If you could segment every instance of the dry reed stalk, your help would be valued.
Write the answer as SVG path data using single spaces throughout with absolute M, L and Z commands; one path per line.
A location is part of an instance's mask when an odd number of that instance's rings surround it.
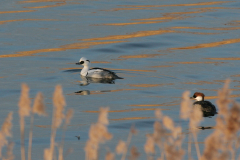
M 190 122 L 189 127 L 191 132 L 192 132 L 195 143 L 194 142 L 197 153 L 198 159 L 200 160 L 201 155 L 200 152 L 199 146 L 197 142 L 197 133 L 198 129 L 197 127 L 202 119 L 203 115 L 203 114 L 201 110 L 202 109 L 195 107 L 197 108 L 193 108 L 192 114 L 190 116 Z
M 51 131 L 50 148 L 46 148 L 44 151 L 44 160 L 52 160 L 55 152 L 54 153 L 55 140 L 56 132 L 57 128 L 61 125 L 62 119 L 65 117 L 63 113 L 64 109 L 65 104 L 66 106 L 64 95 L 63 97 L 62 88 L 60 85 L 57 85 L 55 88 L 55 90 L 53 96 L 53 105 L 54 105 L 53 109 L 52 124 Z
M 218 94 L 219 98 L 217 102 L 219 109 L 218 116 L 216 120 L 216 128 L 214 132 L 208 137 L 206 138 L 205 142 L 205 146 L 203 154 L 201 160 L 216 159 L 221 159 L 225 160 L 230 159 L 235 159 L 236 148 L 235 147 L 237 143 L 238 138 L 238 133 L 240 129 L 240 105 L 230 99 L 230 91 L 228 88 L 230 81 L 231 80 L 226 80 L 226 82 L 223 88 L 224 89 L 219 90 Z M 232 104 L 231 108 L 228 104 Z
M 137 160 L 139 158 L 140 154 L 135 146 L 132 146 L 130 151 L 130 155 L 129 160 Z
M 117 154 L 125 154 L 127 151 L 127 146 L 126 142 L 125 142 L 121 140 L 119 140 L 117 147 L 116 145 L 116 149 L 115 149 Z
M 2 160 L 14 160 L 13 150 L 14 144 L 13 142 L 12 142 L 8 144 L 7 149 L 7 157 L 3 157 Z
M 33 129 L 34 117 L 34 113 L 39 115 L 43 115 L 43 116 L 47 115 L 45 111 L 45 108 L 44 101 L 42 93 L 39 92 L 36 96 L 34 101 L 33 108 L 31 110 L 31 114 L 30 112 L 31 116 L 30 124 L 29 139 L 28 154 L 28 160 L 31 160 L 32 145 Z
M 193 136 L 194 140 L 195 147 L 197 152 L 198 159 L 200 159 L 201 155 L 199 147 L 197 141 L 197 131 L 198 131 L 197 127 L 201 121 L 203 116 L 201 109 L 197 107 L 193 108 L 192 102 L 189 97 L 190 97 L 190 93 L 189 91 L 185 91 L 182 96 L 183 99 L 181 103 L 180 116 L 183 119 L 189 119 L 189 129 Z M 188 158 L 191 159 L 191 135 L 189 135 L 188 153 Z
M 108 132 L 107 128 L 108 120 L 107 115 L 108 117 L 108 112 L 109 108 L 100 108 L 100 111 L 98 121 L 97 123 L 91 125 L 89 133 L 89 139 L 86 143 L 85 148 L 84 148 L 86 156 L 85 155 L 86 160 L 96 160 L 98 157 L 98 153 L 99 145 L 100 143 L 104 143 L 106 140 L 110 140 L 112 137 L 112 135 Z
M 125 160 L 126 158 L 127 153 L 129 145 L 130 145 L 131 139 L 133 134 L 137 134 L 137 130 L 135 129 L 134 125 L 132 126 L 131 127 L 127 140 L 127 142 L 125 142 L 121 140 L 119 142 L 117 146 L 116 145 L 116 150 L 117 154 L 122 154 L 121 160 Z
M 190 97 L 190 93 L 189 91 L 185 91 L 182 95 L 182 100 L 180 110 L 180 118 L 185 119 L 189 119 L 192 109 L 192 102 L 189 97 Z
M 24 160 L 25 160 L 25 153 L 24 136 L 24 127 L 25 129 L 24 125 L 25 125 L 24 119 L 25 117 L 30 115 L 31 107 L 31 102 L 29 96 L 29 87 L 25 84 L 23 82 L 22 87 L 21 94 L 19 102 L 19 109 L 20 125 L 21 141 L 21 159 Z
M 62 138 L 59 148 L 59 151 L 58 160 L 63 160 L 63 148 L 64 144 L 65 134 L 67 127 L 67 125 L 69 125 L 72 118 L 74 112 L 73 109 L 69 109 L 66 114 L 65 123 L 63 127 L 63 131 Z
M 10 112 L 4 122 L 1 128 L 0 135 L 0 159 L 2 156 L 2 151 L 1 153 L 3 146 L 4 146 L 8 144 L 7 137 L 11 137 L 12 136 L 11 132 L 12 124 L 11 120 L 12 122 L 12 114 L 14 113 Z
M 167 116 L 163 116 L 162 121 L 164 127 L 168 130 L 168 134 L 164 143 L 164 150 L 166 157 L 166 159 L 171 160 L 178 160 L 182 159 L 184 154 L 184 150 L 181 147 L 183 139 L 183 136 L 181 135 L 182 131 L 182 128 L 178 126 L 176 126 L 171 118 Z M 163 159 L 162 157 L 161 159 Z
M 108 151 L 105 156 L 105 160 L 115 160 L 115 154 L 109 151 Z
M 153 135 L 149 135 L 147 136 L 147 140 L 144 147 L 145 152 L 147 153 L 148 159 L 151 159 L 150 155 L 155 153 L 155 149 L 154 145 L 156 144 L 160 150 L 161 155 L 158 159 L 164 160 L 165 158 L 169 160 L 181 160 L 184 154 L 184 150 L 181 147 L 183 139 L 182 132 L 182 128 L 178 126 L 176 126 L 171 118 L 167 116 L 163 116 L 159 108 L 155 112 L 155 114 L 156 118 L 161 121 L 156 121 L 154 124 L 154 131 Z
M 153 159 L 152 158 L 152 156 L 150 155 L 155 154 L 155 151 L 154 140 L 153 136 L 147 135 L 147 139 L 145 145 L 144 146 L 144 150 L 147 155 L 147 160 Z

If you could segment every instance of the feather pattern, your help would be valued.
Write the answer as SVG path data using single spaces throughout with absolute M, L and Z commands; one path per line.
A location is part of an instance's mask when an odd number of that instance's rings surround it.
M 94 78 L 98 78 L 115 79 L 124 79 L 122 78 L 117 76 L 116 73 L 113 72 L 109 70 L 101 68 L 94 68 L 90 69 L 91 62 L 90 64 L 90 62 L 87 58 L 83 57 L 82 57 L 77 64 L 79 65 L 83 65 L 84 67 L 81 71 L 81 73 L 80 73 L 82 76 Z
M 216 114 L 217 114 L 216 108 L 211 102 L 207 101 L 197 101 L 193 103 L 193 104 L 194 109 L 196 107 L 201 109 L 203 113 L 204 118 L 205 117 L 214 116 Z

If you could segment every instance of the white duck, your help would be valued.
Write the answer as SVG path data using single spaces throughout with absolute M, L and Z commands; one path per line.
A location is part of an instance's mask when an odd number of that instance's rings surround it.
M 87 58 L 83 57 L 79 60 L 79 62 L 75 64 L 79 65 L 83 65 L 84 67 L 81 71 L 80 73 L 82 76 L 96 78 L 100 78 L 117 79 L 124 79 L 122 78 L 117 76 L 114 72 L 101 68 L 94 68 L 90 69 L 91 62 L 90 64 L 90 62 Z

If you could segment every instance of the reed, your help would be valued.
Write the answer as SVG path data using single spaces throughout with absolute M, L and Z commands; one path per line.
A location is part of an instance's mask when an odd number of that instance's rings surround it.
M 61 142 L 59 148 L 58 160 L 62 160 L 64 159 L 63 154 L 63 150 L 65 135 L 65 133 L 67 129 L 67 125 L 69 125 L 71 120 L 73 116 L 74 111 L 72 110 L 74 109 L 69 109 L 66 114 L 65 122 L 63 128 L 63 132 Z
M 25 117 L 29 116 L 30 115 L 31 107 L 31 102 L 29 96 L 29 88 L 26 84 L 22 84 L 22 89 L 20 98 L 19 103 L 19 108 L 20 126 L 21 142 L 21 159 L 24 160 L 25 160 L 25 151 L 24 136 L 25 130 L 24 132 L 25 124 L 25 120 L 24 122 Z
M 62 88 L 60 85 L 57 85 L 55 88 L 55 90 L 53 96 L 53 105 L 54 105 L 53 109 L 52 122 L 51 133 L 50 144 L 50 148 L 46 148 L 44 151 L 44 160 L 52 160 L 55 152 L 54 153 L 55 140 L 57 128 L 61 125 L 62 121 L 65 117 L 64 112 L 63 114 L 64 108 L 65 104 L 66 106 L 64 95 L 63 97 Z
M 86 143 L 84 150 L 85 150 L 85 159 L 88 160 L 97 160 L 98 158 L 98 152 L 100 143 L 104 143 L 112 138 L 112 134 L 109 133 L 107 129 L 107 125 L 109 124 L 108 117 L 108 112 L 109 108 L 100 108 L 100 111 L 97 123 L 91 125 L 90 128 L 89 135 L 89 139 Z
M 236 154 L 240 146 L 240 138 L 239 134 L 240 128 L 240 105 L 235 101 L 230 98 L 230 90 L 229 88 L 230 80 L 227 80 L 223 88 L 219 90 L 217 102 L 218 113 L 216 120 L 216 125 L 212 133 L 205 140 L 203 153 L 201 153 L 197 142 L 197 136 L 199 131 L 198 126 L 202 119 L 202 113 L 200 109 L 192 107 L 192 101 L 189 99 L 190 91 L 185 91 L 182 96 L 182 100 L 180 110 L 180 119 L 189 120 L 189 134 L 184 134 L 181 126 L 176 125 L 171 117 L 163 115 L 160 109 L 156 109 L 155 114 L 156 120 L 153 126 L 153 134 L 146 134 L 146 144 L 143 146 L 148 160 L 158 159 L 159 160 L 182 160 L 187 152 L 189 160 L 193 159 L 192 154 L 192 144 L 194 142 L 198 160 L 235 160 L 240 159 L 240 154 Z M 57 84 L 53 96 L 53 108 L 51 132 L 50 147 L 44 150 L 44 160 L 64 160 L 67 155 L 72 152 L 72 148 L 68 150 L 64 156 L 63 152 L 65 133 L 73 115 L 74 111 L 70 108 L 65 115 L 64 110 L 66 105 L 61 86 Z M 31 109 L 31 102 L 29 96 L 29 88 L 26 84 L 22 84 L 22 90 L 18 106 L 19 106 L 20 127 L 21 139 L 21 159 L 25 160 L 24 135 L 24 119 L 29 116 L 31 121 L 29 135 L 28 160 L 31 160 L 34 114 L 37 114 L 43 116 L 47 115 L 45 109 L 44 101 L 42 93 L 38 93 Z M 107 127 L 109 123 L 108 116 L 109 108 L 100 108 L 98 120 L 90 126 L 89 137 L 84 148 L 86 160 L 98 160 L 100 144 L 112 139 L 113 135 L 109 133 Z M 115 160 L 115 154 L 121 154 L 121 160 L 129 159 L 134 160 L 140 159 L 138 158 L 142 156 L 135 145 L 130 146 L 132 136 L 137 134 L 137 130 L 132 126 L 126 141 L 120 140 L 116 146 L 115 151 L 112 152 L 108 149 L 104 160 Z M 0 157 L 3 160 L 14 160 L 13 150 L 14 142 L 9 142 L 8 137 L 11 137 L 12 119 L 13 112 L 10 112 L 4 122 L 0 131 Z M 56 144 L 55 140 L 57 129 L 61 124 L 64 119 L 62 138 L 60 143 Z M 186 150 L 182 148 L 183 142 L 186 135 L 188 135 L 188 149 Z M 8 147 L 5 156 L 1 153 L 4 146 Z M 58 150 L 55 150 L 55 146 L 58 146 Z
M 8 145 L 8 147 L 10 151 L 8 152 L 9 154 L 9 158 L 11 153 L 11 152 L 10 148 L 11 150 L 11 145 L 12 147 L 11 143 L 9 146 L 8 143 L 7 137 L 11 137 L 12 135 L 11 131 L 12 125 L 12 114 L 14 113 L 10 112 L 4 122 L 1 128 L 0 133 L 0 158 L 5 159 L 7 158 L 3 157 L 2 156 L 2 148 L 6 145 Z
M 45 110 L 45 108 L 43 94 L 39 92 L 36 96 L 35 100 L 34 101 L 33 107 L 31 109 L 30 118 L 31 116 L 30 125 L 29 138 L 28 155 L 28 160 L 31 160 L 32 146 L 33 129 L 34 118 L 34 114 L 38 114 L 40 116 L 46 116 L 47 114 Z

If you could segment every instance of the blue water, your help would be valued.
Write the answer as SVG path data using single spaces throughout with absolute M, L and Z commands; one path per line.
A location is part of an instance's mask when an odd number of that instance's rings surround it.
M 109 130 L 115 137 L 107 145 L 113 151 L 119 139 L 126 140 L 131 126 L 135 124 L 139 134 L 133 137 L 131 144 L 137 146 L 140 152 L 144 153 L 143 146 L 146 140 L 145 135 L 153 132 L 154 114 L 154 109 L 158 108 L 163 109 L 163 113 L 171 117 L 179 125 L 183 125 L 183 130 L 187 130 L 188 122 L 179 119 L 179 112 L 182 93 L 186 90 L 190 90 L 192 94 L 197 91 L 203 92 L 210 101 L 214 103 L 217 90 L 223 86 L 224 80 L 228 78 L 232 79 L 231 87 L 237 101 L 239 101 L 239 61 L 240 23 L 238 14 L 240 3 L 236 1 L 188 1 L 142 1 L 133 0 L 129 1 L 70 1 L 60 0 L 49 2 L 45 0 L 31 1 L 3 0 L 0 6 L 0 99 L 1 103 L 0 122 L 2 124 L 6 116 L 10 111 L 14 111 L 13 128 L 13 138 L 15 159 L 20 159 L 20 138 L 18 112 L 18 102 L 20 94 L 21 83 L 27 83 L 30 88 L 30 97 L 34 98 L 38 91 L 44 94 L 48 117 L 35 117 L 33 148 L 32 156 L 34 160 L 43 158 L 43 149 L 49 146 L 52 108 L 52 95 L 55 85 L 60 84 L 62 85 L 67 104 L 66 109 L 74 108 L 74 117 L 66 133 L 65 149 L 71 148 L 75 149 L 66 159 L 75 159 L 84 156 L 84 145 L 88 138 L 89 125 L 97 121 L 97 114 L 89 111 L 98 111 L 100 107 L 108 106 L 110 110 L 109 117 L 110 121 Z M 83 81 L 79 74 L 81 68 L 75 65 L 83 55 L 93 62 L 91 66 L 111 69 L 124 79 L 115 80 L 114 83 L 91 83 L 87 85 L 81 85 Z M 201 130 L 197 141 L 202 142 L 214 130 Z M 203 119 L 202 126 L 215 126 L 215 117 Z M 100 157 L 104 157 L 106 145 L 103 145 L 100 151 Z M 26 137 L 29 129 L 30 119 L 26 118 Z M 60 142 L 62 133 L 60 128 L 56 140 Z M 187 150 L 187 138 L 182 146 Z M 141 154 L 140 159 L 145 159 L 147 155 Z M 76 135 L 81 135 L 81 140 L 77 141 Z M 193 148 L 193 155 L 196 159 L 195 149 Z M 200 143 L 201 152 L 204 145 Z

